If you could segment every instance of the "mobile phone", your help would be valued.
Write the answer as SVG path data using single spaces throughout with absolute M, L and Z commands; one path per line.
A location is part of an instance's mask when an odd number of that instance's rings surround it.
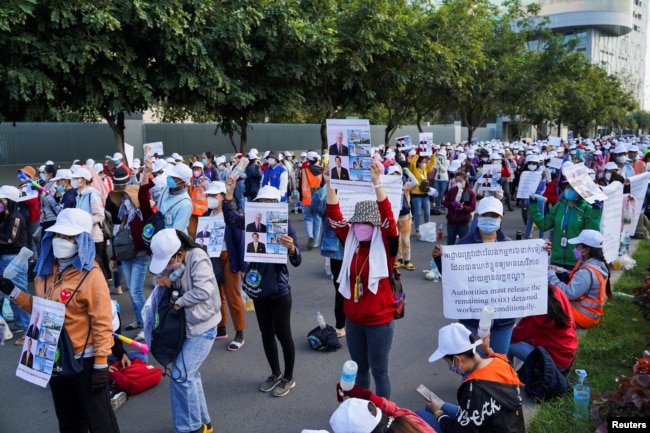
M 427 401 L 430 401 L 432 398 L 438 407 L 442 407 L 444 403 L 444 401 L 434 393 L 425 386 L 421 384 L 417 387 L 416 391 Z

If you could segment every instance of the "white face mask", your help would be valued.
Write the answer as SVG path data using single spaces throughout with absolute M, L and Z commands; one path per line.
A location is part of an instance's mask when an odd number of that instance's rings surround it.
M 626 156 L 619 156 L 615 158 L 617 163 L 621 163 L 621 164 L 626 162 L 627 158 Z
M 44 173 L 40 173 L 40 179 L 44 181 L 48 181 L 47 174 L 43 172 Z
M 163 174 L 160 175 L 154 178 L 153 181 L 154 185 L 159 189 L 161 189 L 165 187 L 166 185 L 166 179 L 167 175 L 163 173 Z
M 611 179 L 611 172 L 607 172 L 609 173 L 605 173 L 604 178 L 608 181 L 612 180 Z
M 267 163 L 271 166 L 275 166 L 277 164 L 277 160 L 274 158 L 267 158 Z
M 52 241 L 52 245 L 53 253 L 54 257 L 58 259 L 69 259 L 76 255 L 78 250 L 78 245 L 64 239 L 58 238 L 54 238 Z
M 207 204 L 209 209 L 214 209 L 218 207 L 219 205 L 219 200 L 215 197 L 209 197 L 211 196 L 207 197 Z
M 79 186 L 79 182 L 80 182 L 78 178 L 74 178 L 71 180 L 71 184 L 72 188 L 77 189 Z
M 534 171 L 537 170 L 537 165 L 533 164 L 528 164 L 527 166 L 530 171 Z

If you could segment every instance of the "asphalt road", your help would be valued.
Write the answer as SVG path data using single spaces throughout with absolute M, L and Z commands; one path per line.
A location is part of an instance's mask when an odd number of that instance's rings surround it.
M 324 260 L 318 250 L 307 251 L 302 214 L 291 215 L 291 221 L 298 232 L 303 253 L 302 266 L 289 270 L 293 296 L 292 327 L 296 349 L 295 387 L 286 397 L 278 398 L 258 391 L 259 384 L 270 374 L 263 351 L 257 322 L 253 312 L 247 312 L 246 343 L 238 353 L 225 350 L 230 339 L 217 341 L 201 370 L 208 405 L 216 433 L 262 433 L 299 432 L 304 428 L 329 430 L 329 417 L 336 407 L 335 386 L 339 379 L 342 365 L 349 357 L 344 337 L 342 350 L 332 353 L 323 353 L 310 350 L 305 336 L 316 324 L 315 311 L 321 311 L 328 323 L 333 321 L 334 289 L 324 270 Z M 437 330 L 451 321 L 442 316 L 441 284 L 425 281 L 422 269 L 428 268 L 433 243 L 419 242 L 412 236 L 412 260 L 416 266 L 416 271 L 402 271 L 404 289 L 406 293 L 406 316 L 397 322 L 390 362 L 392 385 L 392 398 L 398 405 L 415 410 L 422 408 L 425 402 L 414 389 L 422 383 L 446 400 L 453 401 L 461 379 L 447 369 L 445 362 L 429 363 L 427 358 L 437 348 Z M 21 350 L 9 341 L 0 351 L 0 433 L 34 432 L 55 433 L 58 429 L 50 392 L 17 378 L 15 372 Z M 159 386 L 131 398 L 116 414 L 123 433 L 173 432 L 167 377 L 163 379 Z M 515 231 L 524 229 L 520 209 L 516 207 L 515 212 L 506 212 L 503 228 L 506 235 L 515 238 Z M 133 317 L 130 299 L 126 293 L 115 297 L 121 305 L 124 323 L 130 323 Z M 432 221 L 446 223 L 444 216 L 433 216 Z M 151 292 L 150 278 L 145 288 L 146 296 Z M 228 333 L 234 337 L 234 330 L 229 323 Z

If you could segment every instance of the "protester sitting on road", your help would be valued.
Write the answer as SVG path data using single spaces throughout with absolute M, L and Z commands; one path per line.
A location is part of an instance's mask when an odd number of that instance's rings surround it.
M 554 285 L 548 284 L 547 314 L 523 317 L 514 328 L 508 354 L 509 358 L 515 357 L 524 362 L 529 354 L 537 347 L 544 347 L 551 357 L 559 370 L 566 376 L 574 360 L 578 347 L 578 340 L 571 305 L 565 293 Z
M 240 260 L 240 256 L 234 252 L 244 246 L 244 233 L 231 225 L 226 225 L 220 255 L 211 258 L 214 272 L 218 282 L 221 301 L 221 321 L 218 325 L 215 340 L 228 338 L 227 329 L 227 319 L 226 304 L 230 313 L 236 333 L 235 337 L 227 347 L 227 351 L 237 351 L 244 345 L 245 341 L 243 335 L 246 325 L 245 313 L 240 291 L 241 279 L 240 273 L 244 263 Z M 223 204 L 226 192 L 226 184 L 218 180 L 209 184 L 205 190 L 209 210 L 203 216 L 216 217 L 223 220 Z
M 429 358 L 429 363 L 444 358 L 450 369 L 463 377 L 463 381 L 457 393 L 457 405 L 445 403 L 440 407 L 432 397 L 425 409 L 415 412 L 439 432 L 475 432 L 482 431 L 491 432 L 520 433 L 525 431 L 525 426 L 522 405 L 523 385 L 505 355 L 494 353 L 490 348 L 490 338 L 489 333 L 484 341 L 476 340 L 469 330 L 458 323 L 453 323 L 440 329 L 438 337 L 438 348 Z M 478 345 L 487 356 L 483 360 L 476 350 Z
M 573 267 L 577 260 L 568 245 L 568 239 L 577 237 L 580 232 L 585 229 L 599 230 L 601 213 L 581 198 L 581 197 L 566 180 L 564 186 L 563 198 L 555 205 L 551 209 L 546 216 L 542 215 L 536 203 L 537 197 L 531 197 L 530 216 L 539 229 L 544 231 L 553 230 L 552 240 L 551 259 L 552 264 L 568 268 Z
M 259 388 L 261 392 L 273 392 L 274 397 L 284 397 L 297 385 L 293 376 L 295 361 L 295 347 L 291 330 L 291 317 L 292 297 L 287 264 L 257 263 L 257 271 L 260 276 L 268 275 L 275 275 L 275 280 L 270 283 L 277 285 L 277 291 L 268 297 L 253 299 L 256 317 L 261 332 L 265 355 L 271 370 L 271 374 Z M 236 181 L 230 176 L 226 182 L 226 194 L 223 207 L 224 218 L 227 226 L 231 226 L 240 231 L 245 231 L 245 216 L 237 212 L 233 207 L 234 192 Z M 300 266 L 302 259 L 294 226 L 288 223 L 288 234 L 279 235 L 279 243 L 287 249 L 289 261 L 294 267 Z M 269 203 L 280 202 L 282 195 L 279 190 L 267 184 L 259 190 L 256 201 Z M 230 245 L 240 262 L 244 263 L 242 271 L 247 272 L 250 268 L 250 263 L 244 262 L 245 250 L 243 244 Z M 283 373 L 280 367 L 276 338 L 280 341 L 282 348 L 285 368 Z
M 369 388 L 371 371 L 375 382 L 376 392 L 379 396 L 390 398 L 391 384 L 388 369 L 389 355 L 395 329 L 394 318 L 394 300 L 389 278 L 395 262 L 399 239 L 395 221 L 390 204 L 380 180 L 380 176 L 383 172 L 383 167 L 379 161 L 374 160 L 370 167 L 372 180 L 377 201 L 368 200 L 357 202 L 353 216 L 346 221 L 341 212 L 337 195 L 329 183 L 330 179 L 329 173 L 323 173 L 328 185 L 326 211 L 328 222 L 341 241 L 345 243 L 343 263 L 338 281 L 340 284 L 339 291 L 344 297 L 344 309 L 346 317 L 346 335 L 350 356 L 358 365 L 356 383 L 363 388 Z
M 155 234 L 151 240 L 152 258 L 148 269 L 155 275 L 154 282 L 157 287 L 151 296 L 156 296 L 156 289 L 173 287 L 170 274 L 179 269 L 180 295 L 174 303 L 174 310 L 184 309 L 186 319 L 185 336 L 181 349 L 171 367 L 170 393 L 172 418 L 175 432 L 205 433 L 213 431 L 199 369 L 209 354 L 214 342 L 217 325 L 221 319 L 220 314 L 220 298 L 217 284 L 209 257 L 205 251 L 182 231 L 166 228 Z M 149 335 L 154 324 L 149 321 L 153 314 L 145 307 L 143 314 L 145 322 L 145 334 Z M 158 303 L 168 301 L 158 294 L 158 302 L 151 304 L 157 307 Z M 177 163 L 176 167 L 186 166 Z
M 477 227 L 472 230 L 469 234 L 458 241 L 456 245 L 472 244 L 494 242 L 504 242 L 512 240 L 505 236 L 500 228 L 503 217 L 503 205 L 501 201 L 494 197 L 486 197 L 479 202 L 477 208 Z M 507 354 L 510 342 L 512 330 L 515 323 L 515 319 L 495 319 L 491 330 L 492 346 L 495 352 L 502 354 Z M 473 334 L 477 334 L 479 320 L 475 319 L 464 319 L 459 321 L 470 330 Z M 443 247 L 438 244 L 434 247 L 432 254 L 440 270 L 442 269 L 440 259 Z
M 119 428 L 110 403 L 108 388 L 109 384 L 108 359 L 113 345 L 111 303 L 107 284 L 95 260 L 95 249 L 91 233 L 93 224 L 90 214 L 80 209 L 65 209 L 60 212 L 54 225 L 47 229 L 42 241 L 42 253 L 35 267 L 36 278 L 34 284 L 35 296 L 66 304 L 65 311 L 64 327 L 70 339 L 75 355 L 83 358 L 83 372 L 72 377 L 51 379 L 49 383 L 60 432 L 80 432 L 85 431 L 119 433 Z M 0 290 L 11 297 L 25 311 L 31 312 L 33 307 L 33 296 L 15 288 L 12 282 L 3 278 L 0 281 Z
M 374 394 L 369 390 L 355 385 L 350 391 L 343 391 L 337 385 L 337 397 L 341 404 L 330 417 L 330 425 L 334 433 L 344 433 L 348 432 L 363 433 L 381 432 L 400 433 L 437 433 L 434 429 L 423 419 L 411 410 L 397 406 L 394 402 Z
M 575 245 L 573 253 L 577 261 L 572 270 L 567 274 L 568 270 L 556 267 L 550 267 L 548 273 L 549 283 L 555 285 L 567 295 L 573 309 L 573 316 L 576 324 L 582 328 L 590 328 L 598 324 L 602 315 L 606 295 L 609 299 L 613 299 L 609 278 L 609 271 L 605 262 L 602 249 L 603 237 L 599 231 L 587 229 L 581 231 L 578 237 L 568 239 L 568 244 Z

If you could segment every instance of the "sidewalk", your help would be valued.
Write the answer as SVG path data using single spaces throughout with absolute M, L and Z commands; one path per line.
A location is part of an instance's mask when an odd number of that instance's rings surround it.
M 528 396 L 524 394 L 523 399 L 523 404 L 524 418 L 526 422 L 526 427 L 528 428 L 540 405 L 530 399 Z M 617 281 L 623 274 L 624 270 L 610 270 L 610 283 L 613 289 Z M 641 239 L 631 239 L 629 255 L 632 256 L 639 246 Z M 581 338 L 587 334 L 588 330 L 582 329 L 578 331 L 578 337 Z

